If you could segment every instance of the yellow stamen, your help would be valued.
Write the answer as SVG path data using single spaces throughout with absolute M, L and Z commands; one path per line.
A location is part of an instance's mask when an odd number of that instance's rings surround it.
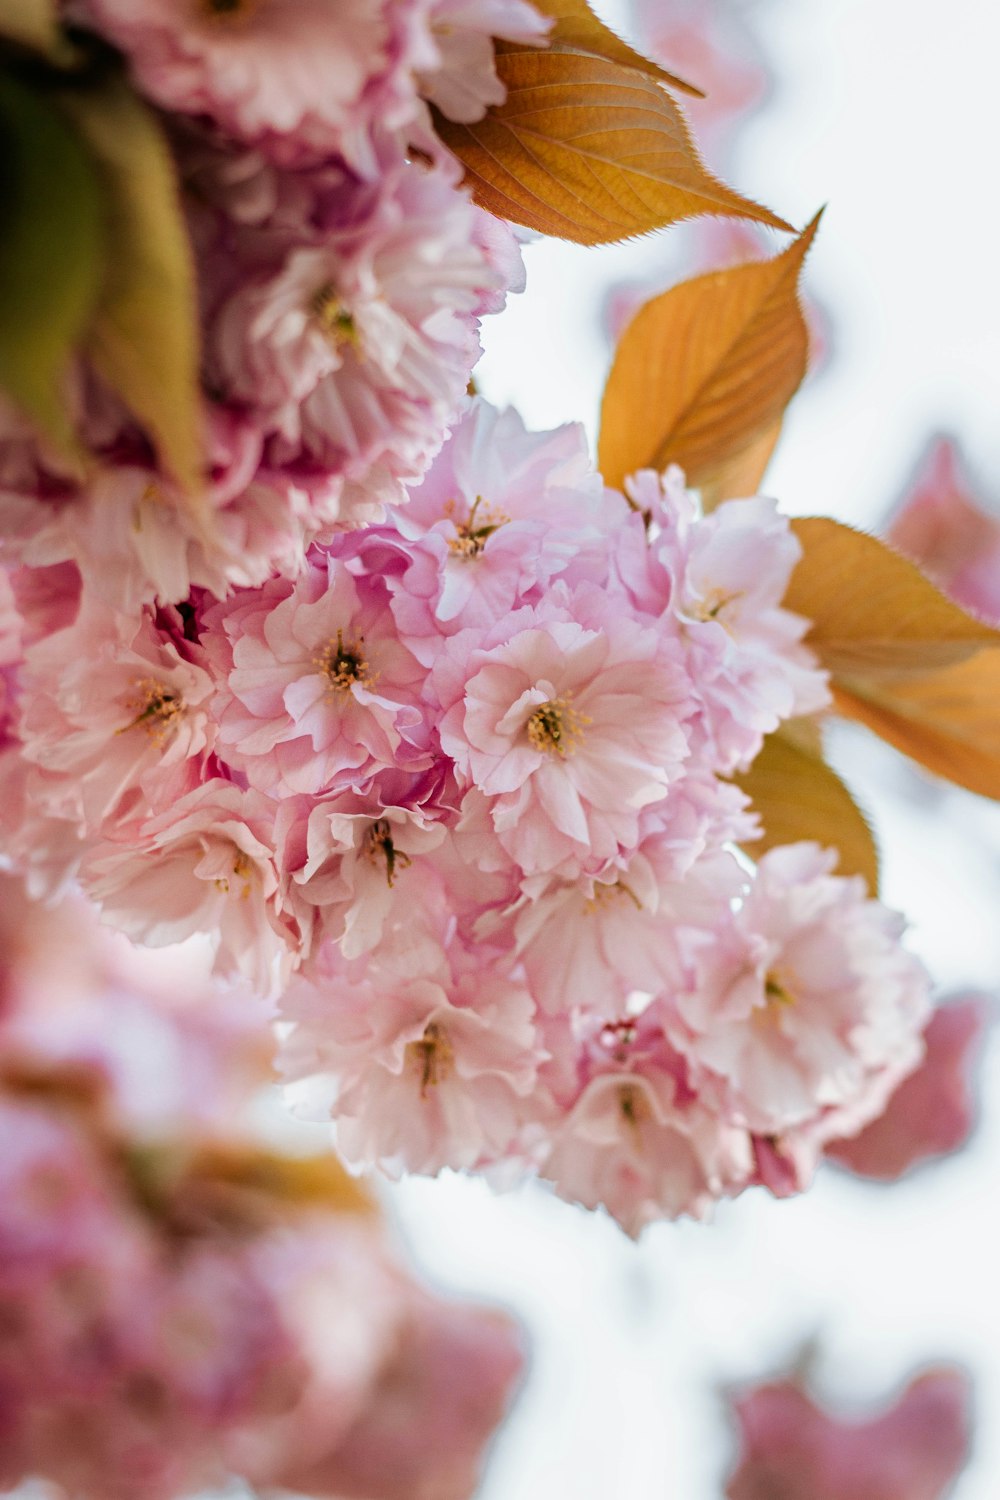
M 315 665 L 320 667 L 333 689 L 340 692 L 350 691 L 356 684 L 367 687 L 373 686 L 378 676 L 372 673 L 364 653 L 364 636 L 359 636 L 345 644 L 342 630 L 338 629 L 335 639 L 331 638 L 321 654 L 313 659 Z
M 695 619 L 704 622 L 718 620 L 725 628 L 726 622 L 721 616 L 728 606 L 738 601 L 743 596 L 739 591 L 727 594 L 722 589 L 715 589 L 708 594 L 690 612 Z
M 765 977 L 764 985 L 765 1005 L 755 1007 L 751 1017 L 754 1024 L 765 1029 L 778 1026 L 783 1012 L 797 1003 L 795 993 L 771 970 Z
M 590 718 L 577 712 L 571 705 L 571 694 L 567 693 L 543 703 L 536 708 L 527 721 L 528 739 L 536 750 L 556 754 L 561 758 L 574 753 L 577 745 L 583 737 L 583 727 L 591 722 Z
M 242 888 L 240 892 L 240 900 L 247 900 L 252 888 L 252 882 L 255 872 L 253 862 L 245 852 L 236 848 L 231 871 L 238 881 L 242 881 Z M 224 894 L 229 894 L 231 890 L 231 881 L 226 877 L 216 877 L 213 882 L 217 890 Z
M 313 293 L 309 300 L 309 309 L 324 334 L 336 345 L 355 344 L 357 340 L 357 328 L 353 317 L 338 297 L 332 282 L 326 282 Z
M 155 679 L 141 679 L 135 685 L 140 696 L 127 700 L 125 707 L 134 712 L 134 717 L 115 732 L 121 734 L 139 726 L 143 727 L 156 744 L 162 743 L 186 712 L 186 706 L 181 695 Z
M 478 495 L 465 522 L 460 522 L 454 519 L 455 500 L 448 501 L 444 511 L 455 527 L 456 535 L 448 541 L 449 550 L 457 556 L 468 559 L 481 555 L 490 536 L 511 519 L 503 512 L 495 510 Z M 480 506 L 484 506 L 482 514 L 478 515 Z

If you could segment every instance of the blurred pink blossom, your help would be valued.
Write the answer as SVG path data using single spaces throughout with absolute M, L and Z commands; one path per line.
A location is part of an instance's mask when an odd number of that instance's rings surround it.
M 893 1181 L 924 1160 L 958 1151 L 967 1141 L 975 1125 L 977 1110 L 975 1073 L 989 1025 L 995 1015 L 995 998 L 981 994 L 954 996 L 937 1008 L 924 1031 L 925 1059 L 891 1096 L 883 1113 L 852 1138 L 832 1141 L 825 1148 L 825 1155 L 858 1175 L 882 1181 Z
M 906 494 L 890 515 L 885 536 L 918 564 L 953 598 L 968 609 L 992 621 L 1000 622 L 1000 514 L 985 507 L 972 493 L 955 441 L 941 436 L 931 443 Z
M 971 1390 L 968 1375 L 956 1368 L 938 1367 L 917 1375 L 885 1411 L 848 1418 L 818 1406 L 798 1381 L 784 1380 L 750 1389 L 734 1400 L 740 1445 L 739 1465 L 726 1487 L 727 1500 L 942 1500 L 968 1458 L 971 1432 Z

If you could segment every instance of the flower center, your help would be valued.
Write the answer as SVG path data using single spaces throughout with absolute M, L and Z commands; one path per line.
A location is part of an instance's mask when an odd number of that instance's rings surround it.
M 637 910 L 643 910 L 642 903 L 631 887 L 621 880 L 612 883 L 598 882 L 594 884 L 591 895 L 585 899 L 584 910 L 589 915 L 612 901 L 616 897 L 624 896 L 631 900 Z
M 234 856 L 232 866 L 232 873 L 237 882 L 242 882 L 242 888 L 239 893 L 240 899 L 245 900 L 249 898 L 254 870 L 253 862 L 247 854 L 234 846 Z M 226 895 L 232 891 L 232 881 L 227 877 L 217 877 L 214 881 L 215 888 Z
M 162 743 L 186 712 L 186 706 L 181 695 L 155 679 L 141 679 L 135 684 L 139 695 L 126 701 L 126 707 L 134 713 L 134 717 L 116 732 L 123 733 L 139 726 L 143 727 L 156 744 Z
M 258 7 L 260 0 L 196 0 L 196 7 L 204 17 L 211 21 L 247 20 Z
M 381 857 L 385 862 L 388 887 L 393 887 L 397 866 L 401 869 L 408 868 L 412 862 L 409 856 L 403 851 L 396 849 L 391 834 L 391 825 L 387 819 L 381 819 L 374 822 L 365 835 L 365 850 L 370 861 L 376 864 Z
M 774 972 L 770 970 L 765 979 L 765 995 L 769 1003 L 784 1006 L 793 1006 L 796 1002 L 796 997 Z
M 781 1015 L 796 1004 L 796 995 L 774 971 L 769 971 L 765 977 L 764 986 L 765 1002 L 763 1006 L 756 1006 L 752 1013 L 752 1020 L 755 1025 L 766 1030 L 773 1027 L 780 1027 Z
M 557 755 L 561 758 L 573 753 L 583 736 L 583 727 L 592 721 L 585 715 L 581 715 L 572 706 L 570 693 L 540 703 L 527 720 L 527 732 L 529 741 L 536 750 Z
M 722 616 L 728 606 L 738 601 L 742 596 L 739 592 L 726 593 L 721 589 L 715 589 L 710 592 L 692 608 L 691 613 L 696 620 L 704 622 L 718 620 L 725 628 L 726 622 Z
M 334 345 L 355 344 L 357 340 L 357 330 L 354 318 L 337 295 L 333 283 L 328 281 L 318 288 L 309 299 L 309 310 L 320 329 Z
M 630 1083 L 623 1083 L 618 1089 L 620 1113 L 629 1126 L 636 1127 L 649 1117 L 650 1112 L 648 1102 L 641 1089 Z
M 427 1089 L 437 1085 L 450 1075 L 454 1059 L 454 1053 L 444 1029 L 439 1023 L 432 1021 L 426 1025 L 423 1035 L 419 1041 L 408 1043 L 405 1050 L 406 1063 L 419 1075 L 421 1098 L 426 1097 Z
M 335 639 L 331 638 L 320 655 L 314 658 L 314 664 L 320 668 L 335 691 L 342 692 L 350 691 L 356 684 L 368 687 L 373 686 L 377 675 L 371 672 L 364 650 L 364 637 L 360 636 L 345 643 L 342 630 L 338 629 Z
M 448 540 L 448 548 L 454 555 L 464 558 L 473 558 L 482 553 L 489 537 L 511 518 L 504 513 L 494 509 L 478 495 L 465 522 L 455 521 L 454 514 L 456 502 L 451 500 L 445 505 L 445 515 L 452 521 L 456 535 Z

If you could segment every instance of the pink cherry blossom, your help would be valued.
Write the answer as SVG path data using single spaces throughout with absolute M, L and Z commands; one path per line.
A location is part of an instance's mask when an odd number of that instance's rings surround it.
M 307 1466 L 300 1451 L 276 1477 L 282 1487 L 323 1496 L 356 1496 L 362 1500 L 467 1500 L 477 1487 L 485 1444 L 506 1412 L 524 1358 L 516 1328 L 504 1313 L 472 1305 L 450 1304 L 413 1291 L 402 1300 L 401 1316 L 386 1360 L 364 1411 L 329 1457 Z
M 909 489 L 891 515 L 886 533 L 889 540 L 915 561 L 963 606 L 990 620 L 1000 620 L 1000 516 L 975 497 L 963 469 L 956 443 L 943 437 L 932 442 Z
M 354 577 L 336 557 L 318 554 L 295 584 L 277 578 L 257 592 L 239 593 L 206 614 L 204 644 L 220 683 L 214 705 L 220 756 L 247 776 L 253 786 L 273 795 L 315 794 L 358 784 L 402 764 L 419 771 L 429 764 L 419 696 L 423 672 L 397 636 L 387 593 L 381 581 Z
M 78 802 L 81 828 L 99 833 L 109 819 L 134 817 L 140 797 L 144 816 L 197 785 L 216 730 L 207 710 L 213 684 L 194 645 L 172 638 L 147 608 L 136 617 L 121 615 L 89 597 L 71 624 L 29 647 L 21 675 L 21 707 L 19 729 L 25 759 L 60 778 L 62 800 Z
M 209 934 L 216 944 L 216 969 L 221 975 L 240 974 L 260 993 L 276 993 L 294 966 L 302 935 L 297 923 L 280 908 L 279 880 L 269 839 L 271 814 L 266 800 L 216 776 L 179 799 L 173 806 L 138 825 L 133 841 L 117 846 L 97 847 L 87 856 L 80 876 L 85 889 L 101 905 L 103 918 L 133 939 L 157 948 L 199 933 Z
M 350 0 L 332 10 L 323 0 L 277 0 L 185 7 L 176 0 L 87 0 L 86 9 L 94 25 L 127 55 L 138 86 L 163 108 L 212 119 L 225 133 L 288 164 L 296 165 L 341 153 L 363 168 L 370 167 L 369 127 L 377 114 L 388 128 L 402 126 L 413 113 L 417 102 L 408 69 L 434 63 L 435 51 L 420 27 L 412 25 L 419 12 L 416 5 L 389 6 L 382 0 Z
M 752 1163 L 747 1133 L 726 1125 L 697 1099 L 688 1086 L 683 1061 L 666 1043 L 654 1009 L 637 1019 L 625 1019 L 598 1030 L 583 1057 L 576 1097 L 566 1101 L 565 1114 L 552 1131 L 551 1146 L 539 1165 L 542 1177 L 552 1181 L 560 1195 L 592 1209 L 603 1205 L 634 1238 L 653 1220 L 683 1216 L 704 1217 L 722 1193 L 738 1191 L 749 1179 Z
M 433 67 L 423 67 L 418 75 L 422 94 L 452 120 L 468 123 L 481 119 L 489 105 L 502 104 L 507 94 L 495 70 L 493 37 L 531 44 L 542 43 L 552 22 L 524 0 L 432 0 L 429 19 L 438 57 Z
M 646 470 L 625 483 L 632 502 L 650 518 L 651 534 L 645 581 L 633 548 L 626 556 L 627 584 L 644 610 L 668 610 L 679 626 L 700 703 L 699 732 L 707 736 L 715 768 L 724 772 L 747 767 L 758 753 L 764 736 L 786 718 L 817 712 L 830 702 L 825 673 L 818 670 L 812 654 L 799 644 L 809 623 L 781 607 L 782 601 L 801 549 L 784 516 L 779 515 L 773 502 L 760 498 L 727 502 L 700 520 L 676 468 L 661 478 Z
M 880 1112 L 890 1089 L 921 1061 L 919 1031 L 929 1012 L 928 978 L 922 966 L 899 943 L 903 920 L 876 901 L 867 900 L 862 879 L 832 876 L 835 854 L 808 843 L 773 849 L 762 857 L 739 912 L 701 955 L 697 983 L 675 999 L 677 1021 L 667 1024 L 671 1037 L 689 1059 L 700 1087 L 710 1094 L 714 1078 L 727 1097 L 729 1109 L 757 1133 L 799 1144 L 806 1163 L 813 1163 L 823 1141 L 849 1132 Z
M 646 48 L 657 60 L 703 90 L 705 97 L 686 100 L 697 136 L 712 160 L 718 160 L 727 143 L 735 118 L 749 112 L 763 100 L 769 88 L 768 73 L 760 56 L 754 29 L 740 9 L 722 0 L 677 0 L 668 8 L 653 0 L 632 0 L 635 19 Z
M 671 781 L 679 776 L 688 751 L 683 726 L 691 711 L 690 687 L 672 642 L 609 609 L 600 590 L 579 590 L 573 596 L 557 586 L 542 605 L 514 613 L 483 636 L 461 633 L 450 640 L 435 669 L 436 686 L 445 710 L 440 727 L 441 746 L 455 762 L 459 776 L 487 797 L 493 829 L 502 845 L 527 874 L 545 870 L 571 873 L 599 866 L 637 838 L 639 810 L 664 798 Z
M 967 1459 L 970 1442 L 970 1382 L 964 1371 L 938 1366 L 915 1377 L 887 1409 L 848 1419 L 819 1406 L 798 1381 L 786 1380 L 758 1386 L 739 1396 L 733 1405 L 740 1436 L 740 1461 L 725 1490 L 729 1500 L 808 1500 L 928 1500 L 943 1500 Z
M 538 895 L 520 905 L 515 924 L 516 939 L 531 989 L 540 1005 L 551 1013 L 573 1009 L 590 1010 L 607 1017 L 621 1013 L 631 990 L 655 992 L 684 983 L 691 944 L 697 947 L 742 888 L 744 878 L 733 856 L 721 848 L 722 838 L 708 842 L 709 818 L 704 819 L 704 833 L 697 829 L 699 813 L 685 797 L 686 783 L 663 810 L 658 806 L 646 812 L 635 852 L 612 863 L 597 876 L 548 883 Z
M 528 433 L 515 410 L 499 411 L 477 397 L 468 404 L 449 439 L 420 484 L 410 490 L 407 506 L 392 517 L 406 541 L 409 564 L 394 585 L 393 608 L 403 637 L 422 661 L 432 662 L 443 638 L 465 627 L 487 628 L 519 604 L 537 600 L 552 581 L 570 568 L 579 571 L 581 555 L 589 547 L 606 553 L 606 531 L 602 485 L 591 464 L 582 429 L 571 424 L 551 432 Z
M 527 1114 L 542 1054 L 534 1024 L 535 1005 L 525 987 L 499 969 L 490 972 L 480 955 L 445 952 L 409 933 L 399 956 L 358 975 L 331 955 L 327 971 L 311 985 L 299 980 L 282 1001 L 282 1014 L 296 1025 L 281 1060 L 288 1077 L 305 1076 L 306 1085 L 290 1091 L 291 1102 L 310 1115 L 336 1114 L 338 1146 L 350 1162 L 379 1164 L 395 1175 L 404 1170 L 434 1173 L 444 1166 L 469 1169 L 505 1154 Z
M 291 876 L 305 902 L 317 906 L 322 938 L 338 941 L 344 958 L 352 959 L 371 949 L 379 941 L 386 920 L 396 901 L 400 883 L 407 887 L 420 878 L 420 857 L 438 848 L 447 836 L 446 824 L 431 819 L 423 809 L 373 804 L 370 799 L 347 793 L 332 801 L 314 803 L 309 811 L 305 837 L 305 861 Z M 415 874 L 407 874 L 417 861 Z
M 825 1148 L 826 1155 L 858 1175 L 882 1181 L 895 1180 L 924 1160 L 960 1150 L 973 1131 L 977 1112 L 975 1071 L 994 1012 L 994 997 L 974 994 L 952 998 L 936 1008 L 924 1032 L 925 1060 L 894 1090 L 883 1112 L 852 1138 L 831 1141 Z
M 288 1487 L 331 1500 L 400 1500 L 413 1494 L 467 1500 L 488 1438 L 503 1414 L 524 1356 L 511 1319 L 484 1307 L 448 1303 L 417 1286 L 393 1253 L 376 1215 L 328 1204 L 312 1189 L 299 1201 L 280 1186 L 282 1160 L 245 1134 L 263 1072 L 247 1060 L 247 1043 L 261 1019 L 206 1013 L 203 993 L 164 1001 L 142 991 L 107 993 L 107 981 L 122 983 L 117 947 L 94 926 L 92 909 L 76 901 L 61 912 L 35 907 L 28 915 L 58 953 L 70 942 L 77 957 L 75 992 L 51 994 L 53 969 L 37 941 L 19 950 L 5 941 L 2 960 L 20 971 L 0 1021 L 0 1120 L 5 1148 L 0 1159 L 0 1389 L 0 1477 L 8 1488 L 29 1477 L 86 1500 L 161 1500 L 223 1486 L 236 1474 L 261 1491 Z M 249 1170 L 240 1186 L 226 1174 L 245 1160 Z M 290 1187 L 302 1164 L 288 1160 Z M 5 899 L 0 919 L 16 916 Z
M 485 216 L 456 190 L 450 171 L 427 171 L 395 156 L 383 164 L 379 188 L 334 193 L 336 211 L 326 210 L 322 233 L 298 231 L 281 260 L 256 268 L 227 296 L 213 322 L 209 359 L 214 378 L 232 398 L 249 406 L 269 439 L 268 460 L 279 466 L 311 464 L 365 489 L 379 499 L 404 499 L 399 481 L 417 479 L 441 443 L 479 354 L 478 318 L 507 287 L 512 268 L 496 254 L 497 239 L 485 227 Z

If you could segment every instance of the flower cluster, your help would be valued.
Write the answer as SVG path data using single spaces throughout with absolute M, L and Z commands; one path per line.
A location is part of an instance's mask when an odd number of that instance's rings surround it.
M 494 68 L 494 36 L 542 45 L 550 23 L 523 0 L 354 0 L 332 7 L 323 0 L 242 0 L 181 6 L 171 0 L 82 0 L 66 7 L 79 37 L 86 28 L 122 52 L 133 84 L 164 112 L 194 256 L 202 349 L 200 375 L 205 470 L 196 495 L 184 493 L 155 457 L 146 434 L 85 359 L 72 370 L 65 399 L 87 463 L 82 471 L 40 439 L 27 421 L 0 402 L 0 530 L 11 553 L 35 565 L 73 560 L 96 593 L 126 611 L 150 602 L 181 603 L 195 586 L 217 594 L 300 568 L 309 543 L 331 529 L 369 519 L 421 474 L 441 443 L 479 354 L 478 321 L 523 284 L 519 250 L 508 226 L 474 206 L 461 184 L 462 168 L 434 132 L 430 104 L 456 120 L 473 121 L 504 96 Z
M 236 1474 L 258 1489 L 349 1500 L 466 1500 L 476 1485 L 483 1447 L 502 1416 L 521 1365 L 520 1339 L 508 1319 L 484 1307 L 449 1303 L 416 1284 L 394 1255 L 372 1204 L 332 1160 L 278 1155 L 247 1134 L 247 1110 L 265 1073 L 266 1052 L 252 1004 L 179 1007 L 138 991 L 72 906 L 48 914 L 25 902 L 8 876 L 0 886 L 3 936 L 0 1109 L 4 1146 L 0 1170 L 0 1484 L 5 1489 L 32 1475 L 84 1500 L 161 1500 L 222 1487 Z
M 635 475 L 622 495 L 602 487 L 575 427 L 537 435 L 475 398 L 403 508 L 312 547 L 300 571 L 218 597 L 198 588 L 185 600 L 123 614 L 65 565 L 13 571 L 10 637 L 20 642 L 4 782 L 10 815 L 7 847 L 44 889 L 74 874 L 117 928 L 153 947 L 203 932 L 214 939 L 217 969 L 284 998 L 282 1062 L 297 1109 L 337 1119 L 339 1147 L 352 1162 L 427 1173 L 450 1167 L 538 1172 L 572 1200 L 607 1206 L 632 1233 L 652 1218 L 695 1213 L 758 1179 L 780 1193 L 805 1185 L 825 1143 L 861 1129 L 918 1060 L 928 995 L 924 971 L 899 945 L 901 924 L 811 844 L 770 851 L 754 866 L 735 851 L 756 832 L 745 798 L 732 781 L 781 722 L 825 705 L 826 681 L 801 639 L 807 624 L 780 604 L 800 549 L 786 522 L 766 499 L 735 500 L 702 517 L 678 470 Z

